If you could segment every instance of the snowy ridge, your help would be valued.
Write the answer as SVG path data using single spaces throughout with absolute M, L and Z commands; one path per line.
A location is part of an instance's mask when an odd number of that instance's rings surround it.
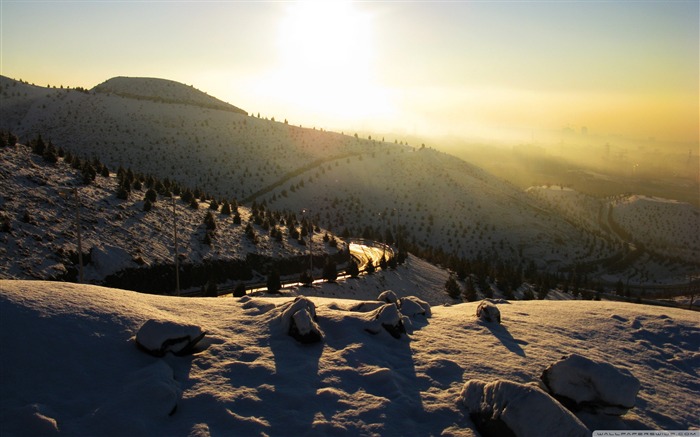
M 177 82 L 164 79 L 149 78 L 115 77 L 96 86 L 91 90 L 98 93 L 109 93 L 130 98 L 152 100 L 165 103 L 186 104 L 235 112 L 247 115 L 245 111 L 208 95 L 200 91 Z
M 324 334 L 323 344 L 300 345 L 279 326 L 279 310 L 290 298 L 180 298 L 155 296 L 77 284 L 0 280 L 0 300 L 3 389 L 0 401 L 0 427 L 5 435 L 217 435 L 235 432 L 244 435 L 350 434 L 355 435 L 479 435 L 460 394 L 467 381 L 497 382 L 500 387 L 537 383 L 543 370 L 566 354 L 579 353 L 595 361 L 609 363 L 634 375 L 641 383 L 634 408 L 620 417 L 577 412 L 577 419 L 590 429 L 698 429 L 700 354 L 700 326 L 694 312 L 624 303 L 581 301 L 538 301 L 501 303 L 502 325 L 483 323 L 475 319 L 476 302 L 449 306 L 432 306 L 432 317 L 412 316 L 406 333 L 398 341 L 385 332 L 374 335 L 366 331 L 367 315 L 342 309 L 355 301 L 313 297 L 319 324 Z M 141 326 L 152 318 L 199 326 L 208 333 L 190 356 L 156 358 L 137 349 L 133 338 Z M 545 423 L 511 414 L 508 419 L 514 428 L 530 430 L 528 435 L 562 435 L 562 429 L 543 429 Z M 515 402 L 510 391 L 499 391 L 499 402 Z

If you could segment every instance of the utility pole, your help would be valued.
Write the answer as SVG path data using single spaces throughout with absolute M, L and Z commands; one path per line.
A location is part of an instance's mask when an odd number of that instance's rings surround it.
M 65 199 L 69 197 L 71 191 L 73 195 L 75 203 L 75 223 L 77 238 L 77 247 L 79 266 L 79 272 L 78 283 L 82 283 L 84 279 L 83 268 L 82 245 L 80 218 L 80 204 L 77 187 L 61 187 L 58 192 L 59 196 Z
M 80 204 L 77 187 L 73 187 L 73 192 L 75 201 L 76 215 L 77 242 L 78 247 L 79 267 L 79 283 L 83 283 L 84 276 L 83 273 L 82 243 L 81 233 L 80 214 Z
M 173 222 L 174 244 L 174 250 L 175 248 L 174 257 L 175 268 L 176 286 L 176 295 L 180 295 L 179 269 L 179 254 L 178 241 L 177 224 L 176 207 L 174 193 L 171 192 L 172 205 L 173 209 Z

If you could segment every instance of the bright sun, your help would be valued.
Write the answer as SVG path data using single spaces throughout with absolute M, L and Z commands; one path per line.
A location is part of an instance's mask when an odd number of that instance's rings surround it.
M 281 97 L 286 97 L 296 105 L 312 112 L 321 112 L 350 120 L 382 114 L 389 110 L 385 91 L 375 84 L 371 24 L 371 17 L 355 8 L 352 2 L 328 1 L 289 3 L 286 16 L 281 23 L 278 42 L 280 64 L 274 75 L 274 87 Z

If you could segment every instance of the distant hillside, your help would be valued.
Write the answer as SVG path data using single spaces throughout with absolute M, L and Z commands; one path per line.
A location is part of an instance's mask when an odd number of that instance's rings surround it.
M 111 79 L 91 92 L 37 87 L 2 77 L 0 81 L 2 119 L 0 127 L 18 134 L 26 143 L 39 133 L 65 149 L 85 157 L 97 157 L 112 168 L 121 166 L 202 189 L 220 198 L 235 198 L 246 204 L 264 204 L 280 210 L 300 211 L 306 209 L 316 222 L 338 234 L 364 236 L 393 243 L 397 241 L 426 257 L 455 269 L 458 260 L 473 262 L 485 261 L 517 271 L 533 264 L 539 269 L 563 275 L 576 271 L 591 278 L 603 276 L 614 282 L 620 277 L 637 282 L 681 282 L 700 269 L 693 263 L 659 260 L 658 265 L 643 275 L 636 259 L 628 256 L 629 245 L 622 239 L 609 237 L 595 228 L 571 219 L 566 212 L 456 157 L 424 147 L 412 147 L 398 138 L 359 138 L 355 135 L 301 127 L 279 120 L 260 118 L 210 107 L 168 102 L 193 100 L 195 94 L 191 87 L 153 79 Z M 113 88 L 121 95 L 95 91 L 99 88 Z M 131 97 L 147 95 L 148 99 Z
M 114 94 L 123 97 L 150 100 L 165 103 L 184 104 L 239 113 L 247 115 L 246 111 L 210 96 L 192 87 L 173 81 L 155 78 L 114 77 L 96 86 L 91 91 L 98 93 Z
M 257 279 L 262 283 L 274 262 L 285 262 L 293 268 L 308 263 L 308 246 L 300 244 L 290 231 L 301 226 L 283 214 L 231 204 L 231 214 L 223 214 L 223 205 L 203 193 L 187 202 L 184 190 L 173 200 L 163 193 L 162 183 L 149 177 L 135 175 L 127 199 L 120 198 L 120 179 L 113 170 L 106 176 L 97 171 L 92 182 L 85 183 L 84 166 L 94 167 L 92 160 L 76 164 L 59 157 L 54 164 L 31 152 L 27 146 L 0 146 L 0 278 L 77 280 L 78 258 L 74 188 L 78 195 L 85 282 L 102 283 L 120 283 L 122 287 L 152 292 L 174 291 L 174 216 L 176 217 L 182 288 L 199 287 L 210 280 L 220 283 Z M 335 248 L 324 238 L 326 231 L 313 232 L 314 254 L 320 260 L 325 255 L 338 256 L 340 250 L 347 252 L 347 245 L 339 239 Z M 155 198 L 149 211 L 145 205 L 150 183 Z M 210 213 L 215 226 L 208 226 L 206 218 Z

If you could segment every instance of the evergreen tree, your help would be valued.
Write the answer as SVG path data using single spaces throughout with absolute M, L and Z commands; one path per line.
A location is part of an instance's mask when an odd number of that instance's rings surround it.
M 454 299 L 458 299 L 461 294 L 461 289 L 454 276 L 450 275 L 445 284 L 445 288 L 449 296 Z
M 463 293 L 465 298 L 468 302 L 472 302 L 477 300 L 477 293 L 472 279 L 470 276 L 466 276 L 465 281 L 465 287 Z
M 359 275 L 359 268 L 357 263 L 354 258 L 351 258 L 349 262 L 347 270 L 347 274 L 354 278 L 358 277 Z
M 221 207 L 221 214 L 224 215 L 230 215 L 231 213 L 231 208 L 229 203 L 227 202 L 229 201 L 224 200 Z
M 242 297 L 246 295 L 246 288 L 244 283 L 240 282 L 236 285 L 236 286 L 233 292 L 233 297 Z
M 152 208 L 152 203 L 150 199 L 146 198 L 144 202 L 143 209 L 144 212 L 147 212 L 151 210 Z
M 337 267 L 335 262 L 329 257 L 328 257 L 325 264 L 323 268 L 322 276 L 325 281 L 329 282 L 335 282 L 337 278 Z
M 157 193 L 153 188 L 149 188 L 146 192 L 144 198 L 146 199 L 144 200 L 148 200 L 152 203 L 155 203 L 157 199 Z
M 206 214 L 204 219 L 204 223 L 206 227 L 206 229 L 210 231 L 214 231 L 216 228 L 216 221 L 212 212 L 209 209 Z
M 266 285 L 269 293 L 278 293 L 281 288 L 281 284 L 280 275 L 279 271 L 276 269 L 272 269 L 268 275 Z

